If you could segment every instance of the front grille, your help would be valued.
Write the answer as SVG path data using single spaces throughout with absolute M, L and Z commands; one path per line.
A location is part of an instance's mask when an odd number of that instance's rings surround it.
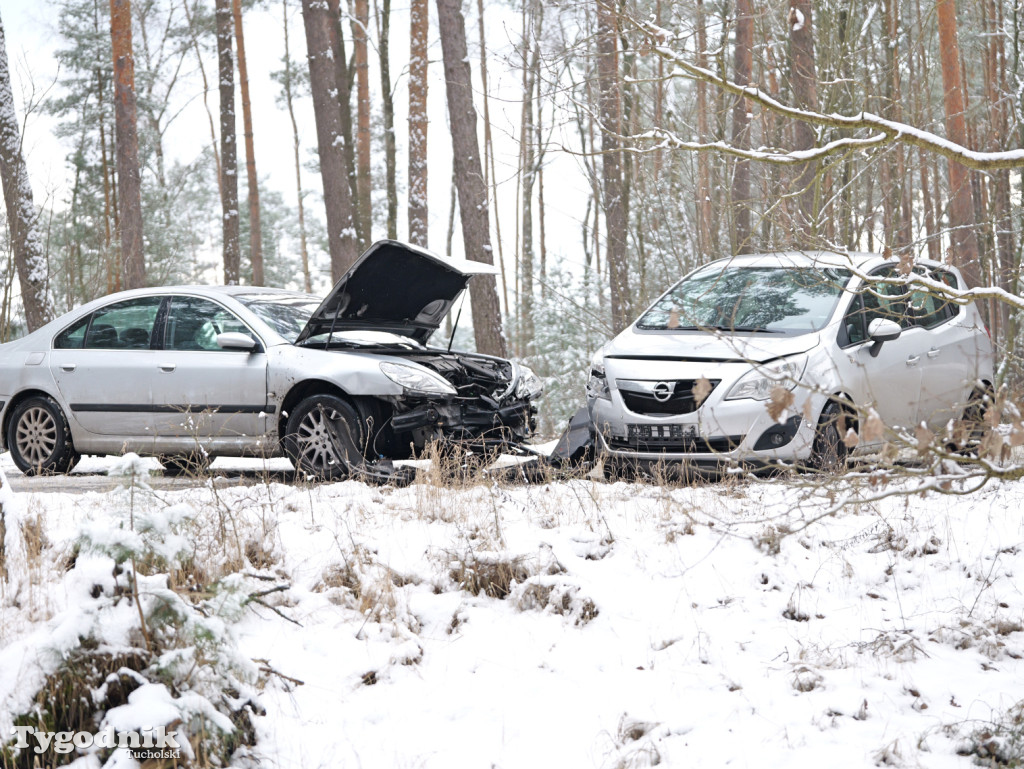
M 681 425 L 665 425 L 629 424 L 627 438 L 613 437 L 608 439 L 608 446 L 614 450 L 629 450 L 641 452 L 670 453 L 726 453 L 734 450 L 742 443 L 744 436 L 720 436 L 704 437 L 696 435 L 692 427 L 685 428 Z
M 672 393 L 665 401 L 659 400 L 652 392 L 629 389 L 620 384 L 619 389 L 625 405 L 628 410 L 638 414 L 659 416 L 688 414 L 696 411 L 699 406 L 694 396 L 693 390 L 697 380 L 686 379 L 665 383 L 672 386 Z M 708 380 L 712 391 L 722 380 Z M 652 387 L 657 383 L 651 382 Z

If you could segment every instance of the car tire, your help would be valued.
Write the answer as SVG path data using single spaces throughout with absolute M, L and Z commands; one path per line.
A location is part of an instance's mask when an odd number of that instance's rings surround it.
M 365 444 L 365 436 L 362 423 L 356 410 L 350 403 L 334 395 L 321 394 L 307 397 L 293 409 L 287 421 L 285 444 L 286 451 L 297 471 L 320 480 L 342 480 L 349 475 L 349 463 L 361 463 L 364 458 L 361 447 Z
M 208 471 L 213 458 L 202 452 L 194 452 L 194 453 L 158 456 L 158 460 L 163 467 L 163 473 L 165 477 L 179 477 L 183 476 L 194 477 L 203 475 Z
M 67 420 L 57 402 L 48 396 L 33 396 L 19 403 L 12 412 L 8 430 L 7 442 L 14 464 L 26 475 L 43 475 L 69 473 L 81 457 L 74 448 Z
M 970 395 L 959 420 L 956 438 L 946 447 L 954 453 L 963 456 L 969 456 L 977 453 L 978 448 L 984 439 L 987 431 L 986 414 L 986 399 L 992 399 L 992 389 L 975 388 Z
M 818 423 L 812 450 L 811 463 L 813 468 L 827 472 L 836 472 L 844 469 L 849 450 L 840 431 L 840 421 L 849 418 L 840 404 L 834 401 L 829 401 L 822 410 Z

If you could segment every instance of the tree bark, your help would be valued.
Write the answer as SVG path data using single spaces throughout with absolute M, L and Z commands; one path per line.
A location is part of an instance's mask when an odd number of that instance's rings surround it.
M 427 185 L 428 169 L 427 150 L 428 128 L 427 110 L 429 21 L 429 0 L 412 0 L 410 15 L 409 113 L 408 222 L 410 242 L 424 247 L 428 246 L 428 208 Z
M 486 186 L 484 182 L 477 130 L 477 117 L 472 96 L 471 71 L 468 59 L 465 23 L 459 0 L 437 0 L 438 20 L 442 46 L 447 99 L 464 246 L 467 258 L 493 265 L 493 255 L 490 240 L 489 210 Z M 472 311 L 477 351 L 503 357 L 507 354 L 495 278 L 491 275 L 473 277 L 471 284 Z
M 50 321 L 54 314 L 47 285 L 48 267 L 38 227 L 38 219 L 26 164 L 24 160 L 18 121 L 15 112 L 3 23 L 0 19 L 0 175 L 11 237 L 11 245 L 18 275 L 28 331 L 33 331 Z M 6 268 L 0 263 L 0 290 L 7 285 Z
M 301 261 L 303 270 L 304 288 L 306 292 L 312 292 L 312 283 L 309 263 L 307 237 L 304 207 L 304 195 L 302 187 L 300 149 L 300 139 L 294 107 L 294 82 L 295 74 L 292 68 L 289 45 L 288 0 L 283 0 L 283 24 L 285 56 L 283 61 L 285 65 L 283 83 L 286 103 L 293 131 L 293 142 L 298 220 L 300 236 Z
M 368 0 L 354 0 L 355 17 L 353 21 L 353 31 L 357 98 L 356 165 L 356 190 L 355 209 L 359 224 L 356 231 L 360 233 L 360 247 L 364 250 L 369 246 L 372 239 L 372 223 L 371 194 L 372 182 L 368 39 L 369 14 L 368 9 Z
M 216 0 L 215 8 L 219 71 L 221 150 L 221 191 L 223 240 L 222 247 L 225 285 L 238 285 L 240 280 L 240 226 L 238 204 L 238 192 L 234 73 L 233 34 L 231 0 Z
M 606 225 L 606 262 L 609 276 L 612 326 L 616 334 L 630 323 L 629 285 L 626 252 L 627 223 L 625 204 L 625 188 L 621 160 L 621 104 L 618 56 L 618 18 L 615 9 L 608 4 L 611 0 L 596 0 L 597 24 L 597 61 L 599 96 L 598 108 L 602 129 L 602 204 Z
M 732 188 L 732 205 L 734 225 L 733 252 L 740 254 L 752 252 L 750 160 L 739 157 L 734 164 Z M 741 86 L 751 83 L 753 36 L 753 21 L 750 0 L 736 0 L 735 12 L 736 16 L 734 51 L 734 81 Z M 752 104 L 746 98 L 738 97 L 734 105 L 732 121 L 732 144 L 738 148 L 750 149 L 750 128 Z
M 967 169 L 951 159 L 948 164 L 950 187 L 949 213 L 952 260 L 960 269 L 969 287 L 980 287 L 982 283 L 979 246 L 975 230 L 975 215 L 971 191 L 971 182 Z M 939 30 L 946 130 L 949 140 L 963 146 L 968 145 L 964 112 L 964 95 L 961 74 L 955 0 L 938 0 L 936 8 Z
M 237 59 L 243 111 L 243 124 L 246 156 L 248 191 L 248 202 L 250 218 L 250 260 L 252 271 L 252 284 L 258 286 L 264 285 L 264 267 L 262 249 L 262 235 L 260 223 L 260 200 L 254 148 L 254 134 L 249 89 L 241 10 L 241 0 L 233 0 L 232 5 L 235 35 L 237 43 Z
M 796 107 L 816 112 L 818 108 L 816 65 L 812 21 L 812 0 L 790 0 L 789 18 L 791 71 L 790 79 Z M 794 181 L 795 190 L 797 194 L 797 207 L 795 240 L 797 245 L 812 245 L 815 238 L 816 212 L 816 178 L 819 164 L 815 161 L 810 161 L 801 165 Z M 811 124 L 801 121 L 794 126 L 794 150 L 811 150 L 816 144 L 816 133 Z
M 119 187 L 119 221 L 123 286 L 127 289 L 144 287 L 146 282 L 145 260 L 143 250 L 143 228 L 141 204 L 141 178 L 136 120 L 136 99 L 132 45 L 132 25 L 130 0 L 110 0 L 112 50 L 114 77 L 116 164 Z
M 397 218 L 398 214 L 396 141 L 394 125 L 394 107 L 390 69 L 390 58 L 389 54 L 390 30 L 391 0 L 383 0 L 379 12 L 379 53 L 381 73 L 382 100 L 384 127 L 385 161 L 385 182 L 387 202 L 387 238 L 396 240 L 398 236 Z
M 710 157 L 705 153 L 699 153 L 697 160 L 698 171 L 696 208 L 697 224 L 697 244 L 700 255 L 706 258 L 712 251 L 712 218 L 710 168 Z M 699 80 L 696 85 L 698 140 L 705 143 L 709 138 L 707 84 Z M 707 68 L 707 39 L 704 15 L 703 0 L 696 0 L 696 36 L 697 46 L 696 59 L 697 67 Z
M 345 138 L 342 130 L 339 97 L 342 90 L 336 79 L 335 58 L 332 48 L 331 25 L 337 26 L 336 17 L 321 0 L 302 0 L 302 10 L 306 37 L 311 89 L 317 133 L 318 149 L 326 212 L 332 278 L 335 282 L 353 265 L 359 253 L 354 223 L 352 200 L 344 154 Z

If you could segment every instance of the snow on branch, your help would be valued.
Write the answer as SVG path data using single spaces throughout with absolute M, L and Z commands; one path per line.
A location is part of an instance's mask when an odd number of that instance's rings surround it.
M 781 115 L 813 125 L 845 129 L 868 129 L 883 134 L 860 140 L 872 147 L 899 141 L 943 156 L 971 169 L 985 171 L 1013 168 L 1024 168 L 1024 149 L 993 152 L 980 152 L 972 150 L 933 133 L 867 112 L 851 115 L 818 112 L 796 108 L 780 102 L 753 85 L 742 85 L 719 76 L 711 70 L 696 66 L 681 53 L 667 44 L 674 37 L 669 31 L 650 22 L 643 22 L 627 16 L 623 19 L 648 38 L 649 50 L 673 66 L 668 76 L 703 81 L 734 95 L 744 97 L 766 109 Z M 834 152 L 844 151 L 850 147 L 828 145 L 806 152 L 783 153 L 777 151 L 761 152 L 746 152 L 738 149 L 683 142 L 676 146 L 681 149 L 720 149 L 738 155 L 764 161 L 798 163 Z M 782 155 L 792 156 L 792 160 L 779 160 Z

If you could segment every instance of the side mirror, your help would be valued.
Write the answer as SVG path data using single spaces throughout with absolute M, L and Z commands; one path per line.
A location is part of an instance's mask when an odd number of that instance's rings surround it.
M 883 343 L 897 339 L 901 335 L 902 329 L 899 324 L 892 320 L 881 318 L 876 318 L 870 322 L 868 329 L 868 334 L 873 343 L 868 353 L 873 357 L 877 357 L 882 347 Z
M 225 332 L 217 335 L 216 340 L 218 347 L 224 350 L 232 350 L 252 352 L 256 349 L 257 343 L 253 338 L 246 334 L 238 332 Z

